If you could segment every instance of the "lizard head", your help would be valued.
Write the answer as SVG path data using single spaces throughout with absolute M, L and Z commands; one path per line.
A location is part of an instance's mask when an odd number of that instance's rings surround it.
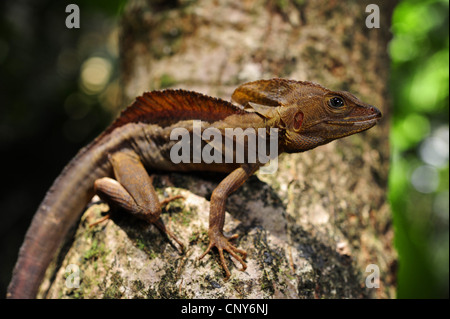
M 331 91 L 315 83 L 280 79 L 262 80 L 244 84 L 235 91 L 232 98 L 234 102 L 242 105 L 246 109 L 257 113 L 266 119 L 269 126 L 284 130 L 283 150 L 289 153 L 305 151 L 343 137 L 364 131 L 374 126 L 381 118 L 381 112 L 375 107 L 361 101 L 351 93 L 343 91 Z
M 322 145 L 334 140 L 364 131 L 374 126 L 379 121 L 382 116 L 380 111 L 376 107 L 367 104 L 361 101 L 350 93 L 343 91 L 330 91 L 319 94 L 315 94 L 305 97 L 299 99 L 291 105 L 279 108 L 280 117 L 286 128 L 286 152 L 298 152 Z

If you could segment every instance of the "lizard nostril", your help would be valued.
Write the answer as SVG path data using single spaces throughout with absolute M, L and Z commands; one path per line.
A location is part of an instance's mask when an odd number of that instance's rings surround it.
M 376 115 L 376 117 L 381 117 L 382 115 L 379 109 L 373 106 L 370 106 L 370 111 Z

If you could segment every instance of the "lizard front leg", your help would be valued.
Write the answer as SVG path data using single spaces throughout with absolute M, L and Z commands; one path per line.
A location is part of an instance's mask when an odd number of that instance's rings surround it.
M 226 251 L 240 262 L 242 266 L 242 271 L 245 271 L 247 266 L 244 260 L 247 254 L 244 250 L 235 247 L 228 241 L 239 236 L 236 234 L 227 239 L 223 234 L 223 230 L 225 218 L 225 206 L 228 196 L 235 191 L 257 170 L 258 165 L 254 165 L 244 165 L 230 173 L 214 190 L 211 197 L 209 224 L 209 229 L 208 233 L 210 241 L 208 248 L 205 251 L 198 259 L 202 259 L 214 246 L 218 249 L 222 267 L 223 267 L 226 273 L 226 280 L 231 276 L 230 272 L 225 262 L 223 251 Z M 241 258 L 238 254 L 242 254 Z
M 112 165 L 116 180 L 107 177 L 96 180 L 94 184 L 95 191 L 102 199 L 111 204 L 116 205 L 137 217 L 155 225 L 163 232 L 175 240 L 180 246 L 182 251 L 184 246 L 164 225 L 160 218 L 161 210 L 161 206 L 166 204 L 170 201 L 182 197 L 176 196 L 163 200 L 160 204 L 157 194 L 152 184 L 152 179 L 147 173 L 137 154 L 131 151 L 125 151 L 112 154 L 109 159 Z

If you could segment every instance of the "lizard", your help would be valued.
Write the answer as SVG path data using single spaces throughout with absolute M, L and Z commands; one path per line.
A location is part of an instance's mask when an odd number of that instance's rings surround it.
M 178 243 L 182 252 L 183 244 L 161 221 L 161 205 L 179 197 L 169 198 L 160 203 L 148 172 L 155 171 L 169 171 L 187 172 L 204 171 L 219 172 L 227 174 L 211 194 L 208 236 L 210 241 L 200 260 L 215 247 L 219 251 L 220 262 L 225 274 L 225 280 L 231 276 L 225 261 L 224 251 L 228 253 L 242 265 L 242 272 L 246 269 L 246 252 L 230 243 L 237 235 L 227 238 L 223 233 L 227 198 L 264 164 L 259 161 L 229 162 L 186 162 L 175 163 L 171 160 L 170 151 L 177 141 L 171 138 L 171 132 L 178 128 L 184 128 L 193 136 L 193 121 L 201 119 L 201 130 L 214 127 L 223 134 L 227 128 L 258 129 L 276 128 L 279 132 L 277 140 L 278 150 L 277 154 L 303 152 L 340 138 L 364 131 L 374 126 L 382 117 L 381 112 L 375 107 L 361 101 L 351 93 L 344 91 L 333 91 L 313 82 L 275 78 L 242 84 L 232 93 L 231 102 L 191 91 L 176 89 L 146 92 L 125 109 L 115 121 L 93 141 L 81 150 L 66 166 L 48 191 L 34 216 L 21 247 L 7 292 L 7 298 L 34 298 L 48 266 L 72 227 L 78 222 L 82 213 L 92 197 L 96 194 L 111 205 L 118 207 L 155 226 Z

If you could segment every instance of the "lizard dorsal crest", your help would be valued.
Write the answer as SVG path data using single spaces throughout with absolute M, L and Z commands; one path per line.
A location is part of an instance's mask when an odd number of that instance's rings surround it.
M 236 106 L 231 103 L 221 99 L 212 97 L 192 91 L 167 89 L 169 90 L 147 92 L 137 98 L 133 104 L 124 110 L 111 126 L 106 130 L 109 132 L 116 128 L 124 125 L 128 123 L 136 123 L 138 122 L 165 125 L 186 119 L 196 119 L 204 121 L 215 121 L 222 120 L 228 116 L 234 114 L 245 113 L 243 109 Z

